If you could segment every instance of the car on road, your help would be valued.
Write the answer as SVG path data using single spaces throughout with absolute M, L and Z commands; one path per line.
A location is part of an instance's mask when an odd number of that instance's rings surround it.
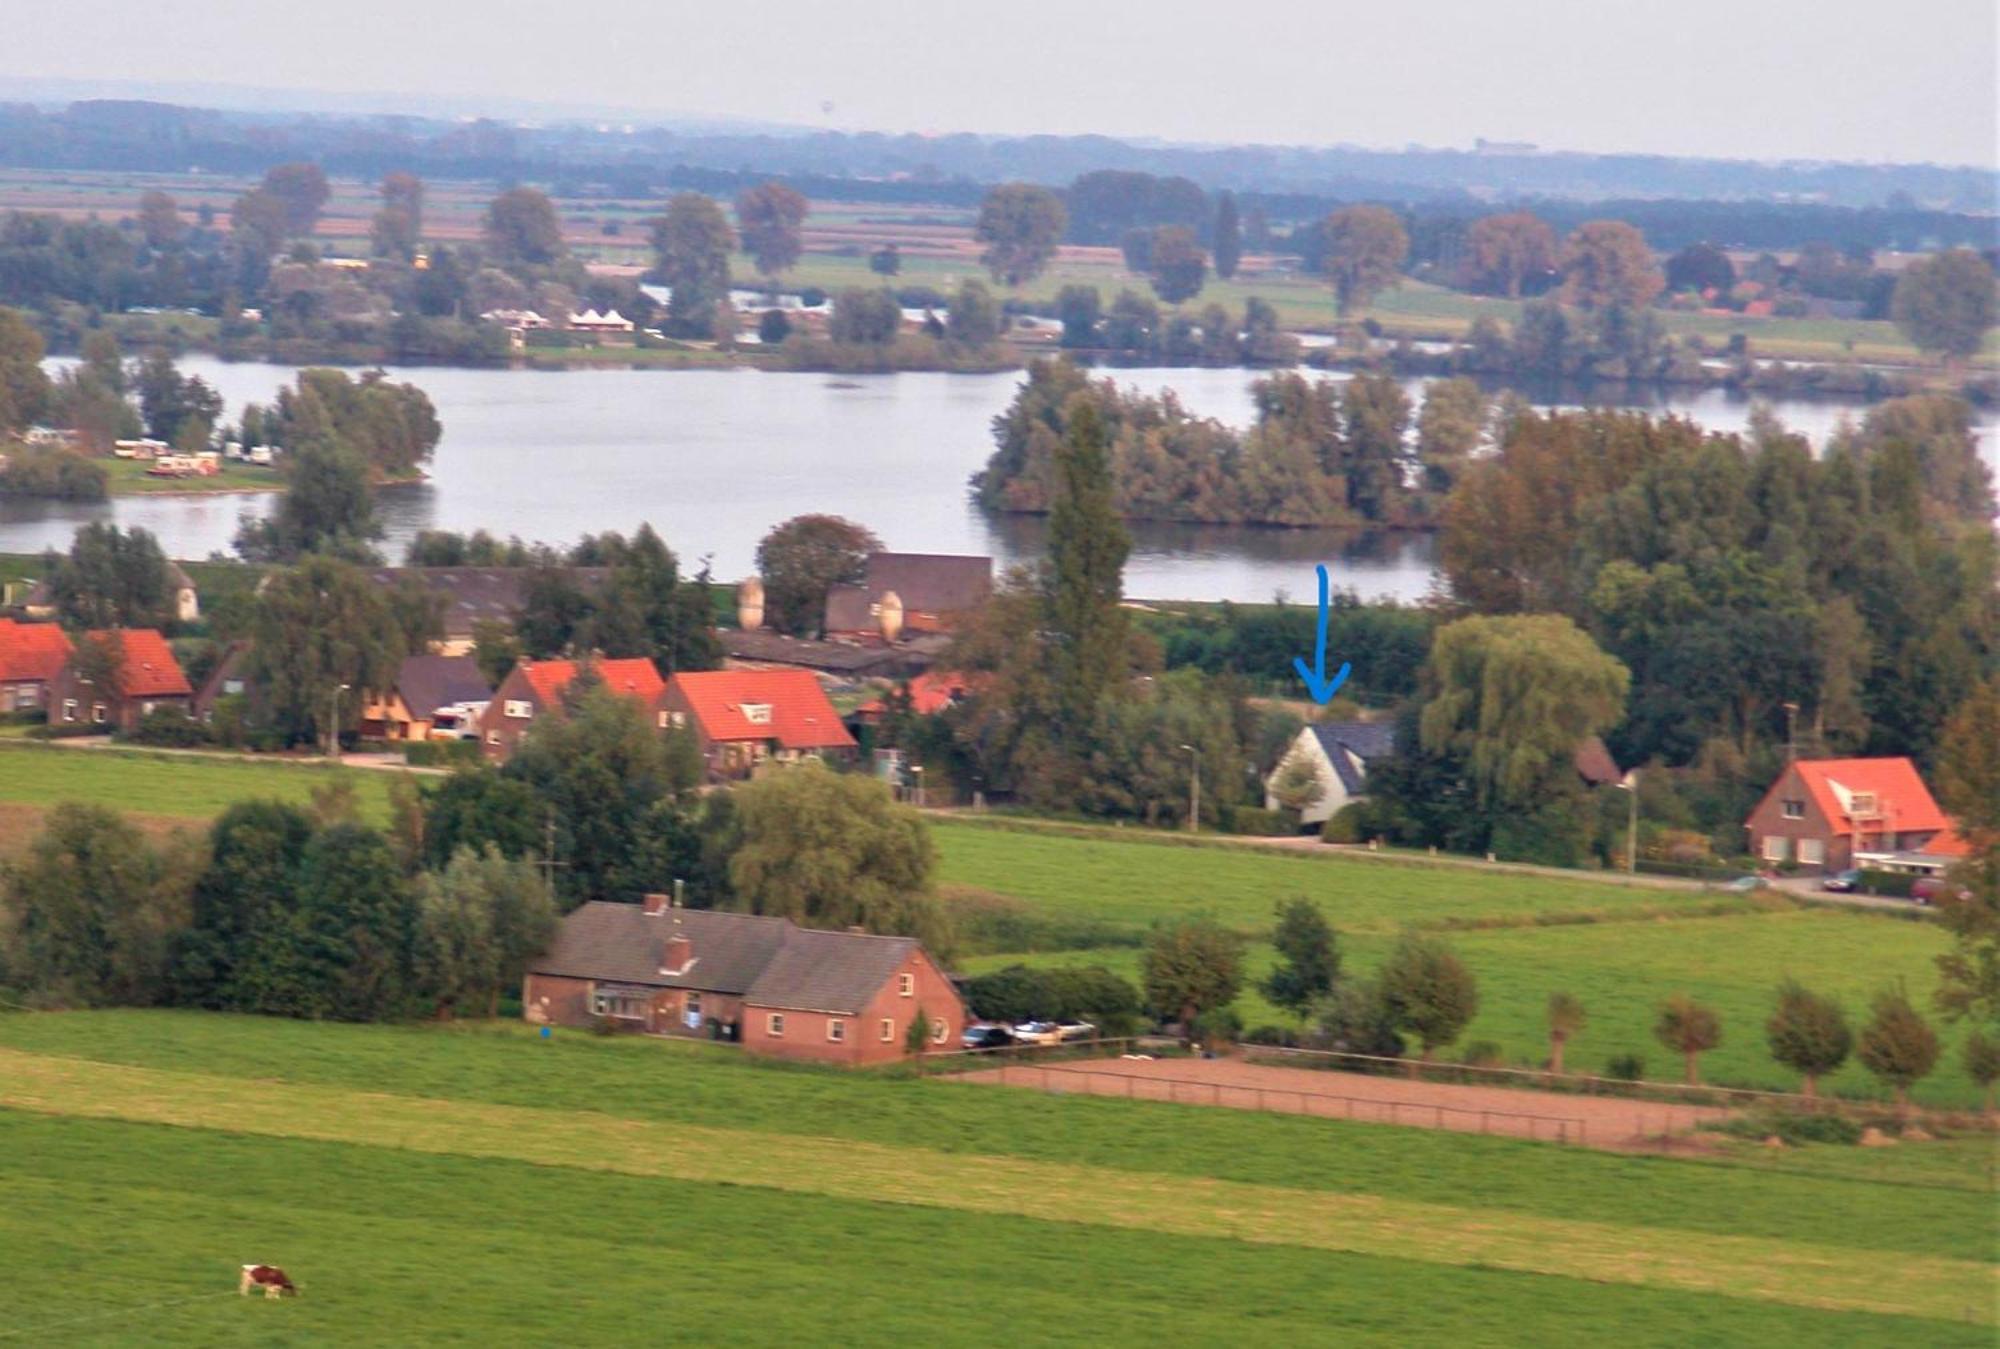
M 1737 877 L 1724 887 L 1732 893 L 1745 894 L 1766 888 L 1769 883 L 1762 875 L 1751 874 Z
M 1860 889 L 1861 877 L 1859 870 L 1850 868 L 1827 876 L 1822 880 L 1820 888 L 1824 891 L 1835 893 L 1854 893 Z
M 1966 900 L 1971 898 L 1971 891 L 1963 887 L 1955 887 L 1943 876 L 1924 876 L 1914 882 L 1909 893 L 1911 901 L 1921 906 L 1928 906 L 1939 900 Z
M 1090 1038 L 1096 1034 L 1097 1027 L 1092 1023 L 1079 1021 L 1070 1022 L 1032 1021 L 1013 1027 L 1014 1038 L 1020 1043 L 1039 1045 L 1054 1044 Z
M 968 1050 L 982 1050 L 1002 1048 L 1016 1044 L 1016 1036 L 1012 1029 L 1004 1025 L 991 1023 L 974 1023 L 966 1026 L 961 1034 L 961 1046 Z

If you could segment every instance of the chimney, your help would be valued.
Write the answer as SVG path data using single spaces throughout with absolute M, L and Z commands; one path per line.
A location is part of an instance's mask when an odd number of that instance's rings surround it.
M 669 907 L 669 900 L 667 895 L 659 893 L 649 893 L 643 896 L 643 910 L 646 915 L 657 916 L 661 914 Z

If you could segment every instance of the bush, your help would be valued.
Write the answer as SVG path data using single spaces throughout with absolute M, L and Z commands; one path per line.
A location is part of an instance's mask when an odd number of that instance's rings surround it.
M 31 727 L 26 734 L 28 738 L 43 740 L 81 738 L 106 734 L 110 728 L 93 724 L 78 723 L 74 724 L 48 724 Z
M 1322 841 L 1332 844 L 1357 844 L 1362 842 L 1364 805 L 1360 802 L 1349 802 L 1333 814 L 1324 824 L 1321 831 Z
M 1089 1020 L 1106 1036 L 1128 1035 L 1138 1026 L 1140 1001 L 1138 990 L 1128 981 L 1098 966 L 1067 969 L 1039 969 L 1016 965 L 967 980 L 963 987 L 967 1007 L 979 1018 L 1013 1023 L 1032 1020 Z
M 1228 832 L 1251 836 L 1282 836 L 1296 832 L 1296 819 L 1287 812 L 1244 805 L 1239 805 L 1227 811 L 1225 827 Z
M 149 746 L 175 748 L 190 748 L 211 744 L 211 737 L 206 727 L 178 707 L 159 707 L 146 714 L 132 730 L 123 734 L 121 738 L 130 743 Z
M 1740 1115 L 1715 1125 L 1717 1131 L 1740 1137 L 1759 1140 L 1774 1136 L 1793 1146 L 1809 1144 L 1851 1145 L 1859 1143 L 1863 1126 L 1844 1115 L 1825 1113 L 1806 1113 L 1777 1109 L 1765 1109 Z
M 1460 1062 L 1466 1066 L 1486 1068 L 1503 1066 L 1505 1061 L 1504 1051 L 1497 1042 L 1482 1039 L 1468 1044 L 1460 1057 Z
M 789 318 L 782 310 L 771 309 L 765 311 L 760 315 L 757 329 L 760 342 L 766 345 L 779 345 L 791 334 L 792 326 Z
M 1866 869 L 1860 872 L 1860 884 L 1863 891 L 1872 894 L 1901 898 L 1908 898 L 1916 881 L 1920 878 L 1914 874 Z
M 1290 1028 L 1267 1024 L 1263 1024 L 1252 1028 L 1242 1036 L 1243 1043 L 1258 1046 L 1290 1048 L 1300 1047 L 1301 1038 L 1297 1031 Z
M 1614 1056 L 1608 1061 L 1603 1074 L 1606 1078 L 1619 1081 L 1636 1082 L 1644 1080 L 1645 1062 L 1641 1056 L 1631 1053 L 1625 1053 Z
M 400 742 L 405 762 L 412 767 L 447 767 L 478 764 L 482 758 L 481 747 L 476 740 L 429 740 Z
M 1243 1031 L 1242 1019 L 1232 1006 L 1206 1010 L 1198 1014 L 1189 1028 L 1190 1038 L 1198 1044 L 1209 1045 L 1228 1045 L 1240 1039 Z

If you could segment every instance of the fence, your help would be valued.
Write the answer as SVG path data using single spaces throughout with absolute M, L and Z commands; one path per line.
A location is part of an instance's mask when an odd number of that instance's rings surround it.
M 1587 1123 L 1583 1118 L 1389 1099 L 1259 1085 L 1252 1086 L 1040 1064 L 1003 1063 L 994 1068 L 1002 1084 L 1035 1086 L 1053 1094 L 1063 1094 L 1067 1082 L 1080 1082 L 1086 1094 L 1293 1113 L 1362 1122 L 1417 1125 L 1485 1134 L 1499 1133 L 1541 1141 L 1587 1145 Z M 1110 1089 L 1098 1090 L 1100 1081 Z

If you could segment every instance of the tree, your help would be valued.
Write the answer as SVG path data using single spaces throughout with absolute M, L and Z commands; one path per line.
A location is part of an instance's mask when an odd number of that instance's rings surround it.
M 365 691 L 389 689 L 402 659 L 423 648 L 398 627 L 388 596 L 361 569 L 330 557 L 312 556 L 271 576 L 258 597 L 253 624 L 254 657 L 273 723 L 291 738 L 310 741 L 357 725 Z M 329 724 L 337 702 L 341 719 L 337 728 Z
M 488 204 L 481 221 L 482 237 L 493 262 L 508 268 L 549 266 L 561 259 L 565 252 L 561 222 L 555 207 L 547 195 L 530 187 L 515 187 L 500 194 Z
M 1416 933 L 1406 933 L 1397 943 L 1377 973 L 1380 993 L 1396 1028 L 1416 1036 L 1423 1061 L 1430 1061 L 1436 1048 L 1454 1041 L 1478 1012 L 1477 980 L 1452 949 L 1440 940 Z
M 917 936 L 935 953 L 950 949 L 947 919 L 932 890 L 936 849 L 916 810 L 893 801 L 886 784 L 869 777 L 836 773 L 813 761 L 756 778 L 736 791 L 736 823 L 740 840 L 728 865 L 729 879 L 738 903 L 749 912 L 786 917 L 806 927 L 833 928 L 860 926 L 874 933 Z
M 1684 994 L 1676 994 L 1662 1003 L 1654 1028 L 1655 1037 L 1666 1048 L 1683 1056 L 1685 1068 L 1684 1081 L 1690 1085 L 1699 1084 L 1699 1056 L 1719 1046 L 1722 1041 L 1721 1023 L 1715 1011 Z
M 1566 991 L 1557 991 L 1549 996 L 1546 1011 L 1550 1050 L 1549 1068 L 1552 1075 L 1561 1076 L 1564 1070 L 1564 1055 L 1569 1040 L 1586 1028 L 1588 1021 L 1586 1010 L 1580 1000 Z
M 1303 897 L 1278 905 L 1278 924 L 1272 939 L 1280 962 L 1261 985 L 1267 1000 L 1303 1019 L 1314 1004 L 1330 993 L 1341 972 L 1336 936 L 1318 906 Z
M 162 191 L 150 189 L 140 195 L 138 220 L 141 233 L 148 247 L 157 250 L 173 248 L 180 244 L 186 233 L 175 198 Z
M 1154 924 L 1141 955 L 1141 984 L 1148 1004 L 1160 1020 L 1177 1020 L 1187 1036 L 1198 1017 L 1227 1007 L 1235 999 L 1243 984 L 1243 938 L 1207 917 L 1198 916 Z
M 1854 1038 L 1843 1009 L 1837 1001 L 1811 992 L 1789 979 L 1778 990 L 1776 1006 L 1765 1028 L 1773 1059 L 1802 1075 L 1804 1096 L 1816 1097 L 1819 1078 L 1840 1068 L 1854 1047 Z
M 893 344 L 901 330 L 902 312 L 893 293 L 886 288 L 846 288 L 835 295 L 828 330 L 829 337 L 833 342 L 885 346 Z
M 53 1006 L 149 1005 L 164 1000 L 171 943 L 187 922 L 187 867 L 173 864 L 126 819 L 102 807 L 65 802 L 52 809 L 42 830 L 6 875 L 0 894 L 0 942 L 10 983 Z
M 305 813 L 292 805 L 270 801 L 246 801 L 230 806 L 209 829 L 208 861 L 193 886 L 191 924 L 174 953 L 173 982 L 178 1003 L 219 1010 L 276 1011 L 296 1000 L 297 943 L 292 921 L 300 867 L 314 827 Z
M 835 586 L 857 584 L 865 579 L 869 554 L 882 550 L 881 540 L 865 527 L 839 516 L 808 514 L 781 523 L 763 537 L 756 551 L 757 566 L 765 588 L 766 623 L 778 630 L 796 636 L 821 636 L 828 592 Z
M 720 205 L 702 193 L 684 192 L 671 197 L 662 216 L 653 222 L 652 233 L 656 273 L 672 292 L 668 310 L 669 322 L 676 331 L 692 336 L 712 336 L 717 307 L 728 300 L 729 256 L 737 240 Z
M 900 250 L 896 244 L 888 243 L 872 251 L 869 256 L 869 267 L 872 272 L 885 278 L 892 278 L 899 274 L 901 269 Z
M 424 865 L 433 870 L 442 869 L 461 852 L 494 853 L 516 861 L 544 850 L 546 824 L 552 817 L 526 782 L 502 775 L 491 767 L 480 765 L 460 769 L 433 786 L 422 787 Z
M 1344 317 L 1369 304 L 1377 294 L 1395 284 L 1408 253 L 1408 237 L 1396 213 L 1382 206 L 1362 205 L 1339 209 L 1325 218 L 1322 229 L 1326 244 L 1323 270 L 1334 290 L 1338 312 Z
M 1435 492 L 1449 492 L 1484 436 L 1490 401 L 1476 382 L 1463 376 L 1435 381 L 1425 391 L 1423 404 L 1418 419 L 1418 455 L 1424 467 L 1425 486 Z
M 293 1016 L 363 1022 L 389 1019 L 408 1010 L 413 996 L 412 959 L 417 914 L 412 894 L 383 836 L 372 828 L 347 822 L 319 830 L 307 845 L 301 859 L 295 916 L 299 978 L 296 1003 L 272 1009 Z
M 1948 873 L 1949 882 L 1967 892 L 1969 897 L 1941 907 L 1940 918 L 1954 936 L 1954 949 L 1936 958 L 1941 978 L 1935 1002 L 1950 1020 L 1969 1016 L 2000 1025 L 2000 676 L 1978 685 L 1942 729 L 1936 776 L 1939 798 L 1969 845 L 1966 857 Z
M 1099 325 L 1102 316 L 1101 295 L 1095 286 L 1072 284 L 1063 287 L 1056 297 L 1056 314 L 1063 327 L 1061 344 L 1065 349 L 1095 347 L 1100 340 Z
M 975 238 L 986 247 L 981 259 L 996 282 L 1014 288 L 1040 275 L 1054 255 L 1067 224 L 1067 212 L 1061 200 L 1048 189 L 1024 183 L 1008 183 L 993 188 L 985 195 L 975 227 Z
M 1295 814 L 1302 814 L 1323 799 L 1326 793 L 1326 784 L 1313 762 L 1304 755 L 1296 755 L 1287 759 L 1277 771 L 1271 787 L 1271 794 L 1282 808 Z
M 409 261 L 414 259 L 421 240 L 424 185 L 421 179 L 411 173 L 395 172 L 386 175 L 380 186 L 381 205 L 371 222 L 371 244 L 377 256 Z
M 136 380 L 141 410 L 149 435 L 164 441 L 176 442 L 190 425 L 198 427 L 204 437 L 220 418 L 223 408 L 222 396 L 197 376 L 181 377 L 168 353 L 160 350 L 140 364 Z
M 1588 310 L 1644 306 L 1658 294 L 1664 284 L 1642 233 L 1629 223 L 1613 220 L 1595 220 L 1582 223 L 1567 239 L 1562 256 L 1563 297 L 1566 302 Z
M 1737 284 L 1736 268 L 1727 253 L 1713 244 L 1699 241 L 1683 248 L 1668 259 L 1665 266 L 1665 287 L 1672 292 L 1714 293 L 1725 295 Z
M 757 334 L 760 344 L 775 346 L 783 343 L 791 334 L 793 325 L 783 309 L 765 309 L 758 317 Z
M 265 173 L 259 190 L 273 198 L 283 209 L 286 231 L 291 236 L 309 235 L 313 232 L 321 211 L 331 194 L 325 173 L 316 163 L 297 161 L 274 166 Z
M 1982 1030 L 1976 1028 L 1967 1035 L 1962 1048 L 1962 1063 L 1967 1076 L 1982 1091 L 1984 1111 L 1990 1116 L 1995 1113 L 1995 1087 L 2000 1081 L 2000 1040 L 1989 1036 Z
M 43 573 L 61 620 L 73 627 L 87 629 L 160 627 L 175 618 L 174 588 L 169 577 L 169 565 L 154 535 L 137 525 L 128 532 L 105 522 L 92 522 L 78 529 L 67 555 L 48 554 Z
M 32 424 L 41 416 L 50 394 L 50 381 L 40 365 L 46 350 L 41 335 L 19 310 L 0 307 L 0 434 L 16 432 Z
M 1100 703 L 1127 671 L 1129 618 L 1122 606 L 1122 572 L 1131 541 L 1117 509 L 1110 471 L 1108 438 L 1101 413 L 1092 398 L 1079 395 L 1067 408 L 1068 433 L 1055 451 L 1056 486 L 1049 517 L 1048 548 L 1040 574 L 1048 674 L 1056 696 L 1052 730 L 1057 745 L 1085 746 Z
M 950 341 L 972 348 L 983 348 L 998 340 L 1003 329 L 1004 319 L 999 303 L 985 285 L 975 279 L 966 279 L 951 298 L 947 313 L 946 332 Z
M 721 655 L 713 633 L 713 611 L 708 596 L 707 572 L 684 581 L 679 577 L 677 559 L 649 524 L 643 524 L 615 553 L 607 581 L 594 599 L 589 625 L 596 645 L 611 658 L 648 657 L 666 673 L 713 668 Z
M 417 973 L 425 1004 L 444 1017 L 474 1011 L 493 1016 L 502 990 L 519 987 L 527 964 L 546 949 L 556 929 L 557 914 L 547 888 L 530 863 L 503 857 L 498 851 L 457 850 L 442 871 L 423 873 L 416 882 L 417 924 Z
M 805 197 L 784 183 L 772 181 L 747 189 L 738 195 L 735 204 L 737 227 L 745 250 L 765 277 L 772 278 L 795 264 L 801 252 L 801 227 L 810 207 Z
M 376 559 L 370 541 L 381 536 L 374 514 L 369 469 L 358 455 L 332 436 L 318 434 L 287 450 L 284 462 L 287 485 L 270 520 L 245 519 L 234 544 L 247 561 L 287 563 L 315 553 L 365 563 Z
M 1242 256 L 1242 239 L 1237 206 L 1233 194 L 1225 190 L 1218 194 L 1216 212 L 1212 235 L 1214 268 L 1218 277 L 1228 281 L 1235 276 Z
M 1178 304 L 1197 295 L 1202 288 L 1207 268 L 1207 259 L 1192 231 L 1184 227 L 1168 226 L 1155 231 L 1149 254 L 1147 268 L 1153 288 L 1165 303 Z
M 1979 351 L 1996 320 L 1995 273 L 1987 261 L 1970 248 L 1955 248 L 1931 255 L 1907 267 L 1897 280 L 1890 311 L 1896 323 L 1919 349 L 1941 356 L 1952 362 L 1963 361 Z
M 1527 280 L 1548 275 L 1556 268 L 1558 257 L 1557 239 L 1551 227 L 1532 213 L 1521 211 L 1485 216 L 1473 222 L 1465 236 L 1464 265 L 1468 287 L 1483 292 L 1518 299 Z
M 1898 1106 L 1907 1107 L 1909 1087 L 1933 1071 L 1941 1050 L 1936 1032 L 1912 1006 L 1904 989 L 1899 986 L 1883 989 L 1871 1002 L 1871 1018 L 1861 1031 L 1857 1043 L 1857 1056 L 1867 1070 L 1891 1088 Z
M 280 249 L 291 232 L 287 206 L 276 196 L 264 189 L 255 189 L 238 196 L 232 204 L 230 214 L 232 241 L 238 243 L 251 257 L 267 260 Z

